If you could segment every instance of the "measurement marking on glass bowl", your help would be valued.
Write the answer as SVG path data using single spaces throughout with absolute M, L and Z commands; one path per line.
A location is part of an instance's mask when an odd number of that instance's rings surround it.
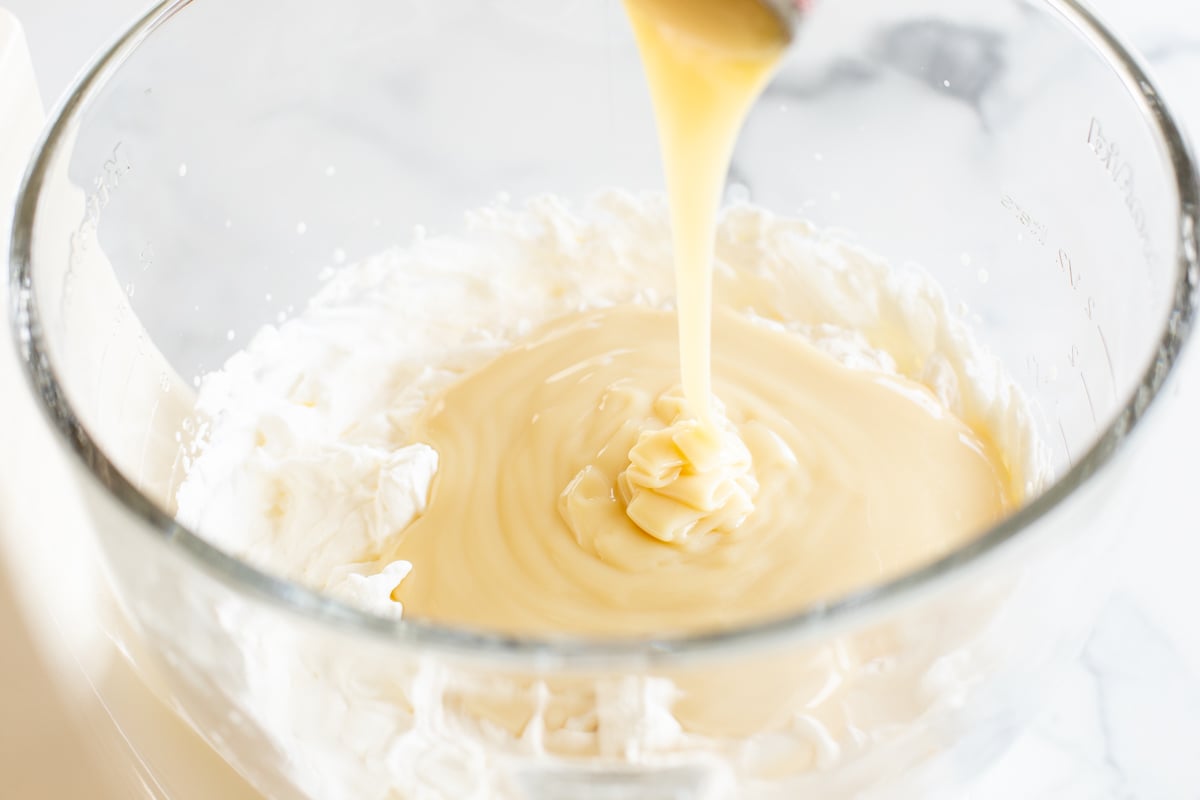
M 1077 289 L 1081 279 L 1081 274 L 1076 270 L 1068 253 L 1060 247 L 1057 252 L 1057 262 L 1061 271 L 1067 275 L 1069 284 L 1072 289 Z
M 1098 428 L 1098 420 L 1095 408 L 1089 388 L 1083 371 L 1081 370 L 1079 374 L 1086 398 L 1088 402 L 1089 408 L 1094 425 Z
M 101 207 L 108 204 L 110 191 L 119 187 L 122 176 L 131 170 L 132 166 L 123 156 L 121 150 L 123 142 L 118 141 L 112 149 L 109 157 L 102 164 L 102 174 L 94 179 L 94 185 L 97 194 L 101 196 Z
M 82 218 L 69 237 L 67 268 L 63 278 L 64 288 L 61 300 L 65 317 L 67 304 L 71 302 L 74 295 L 72 290 L 76 268 L 80 266 L 87 251 L 89 239 L 96 236 L 101 213 L 111 200 L 114 191 L 119 187 L 124 175 L 132 170 L 132 164 L 124 157 L 122 141 L 117 141 L 106 159 L 102 162 L 99 174 L 92 179 L 92 191 L 85 196 Z M 93 390 L 96 396 L 100 395 L 101 382 L 112 345 L 130 309 L 126 302 L 117 302 L 113 308 L 113 324 L 100 355 L 97 371 L 96 385 Z M 132 296 L 132 292 L 127 288 L 127 292 Z
M 69 287 L 73 282 L 74 272 L 81 262 L 86 251 L 88 235 L 94 232 L 98 227 L 100 214 L 110 201 L 114 190 L 118 188 L 124 175 L 132 170 L 132 165 L 124 156 L 122 150 L 122 142 L 118 141 L 113 147 L 108 158 L 101 165 L 100 173 L 93 178 L 93 190 L 85 196 L 83 217 L 69 238 L 68 260 L 64 283 Z M 64 291 L 63 301 L 65 303 L 70 293 L 69 288 Z
M 1105 336 L 1101 326 L 1097 323 L 1096 327 L 1106 360 L 1109 375 L 1114 395 L 1118 392 L 1113 363 L 1109 347 Z
M 1104 131 L 1103 123 L 1095 116 L 1090 118 L 1086 140 L 1087 145 L 1098 161 L 1117 190 L 1130 219 L 1148 265 L 1158 261 L 1147 227 L 1147 220 L 1145 208 L 1135 189 L 1135 175 L 1133 165 L 1123 153 L 1119 143 Z
M 1046 245 L 1046 227 L 1030 214 L 1010 194 L 1003 194 L 1000 201 L 1002 206 L 1013 214 L 1016 222 L 1032 234 L 1039 245 Z M 1113 394 L 1117 395 L 1117 383 L 1110 350 L 1101 326 L 1095 319 L 1098 303 L 1093 295 L 1086 294 L 1082 308 L 1087 319 L 1094 323 L 1103 349 Z M 1060 273 L 1066 277 L 1068 287 L 1074 292 L 1079 292 L 1083 274 L 1064 247 L 1055 247 L 1055 262 Z M 1083 371 L 1079 366 L 1081 353 L 1078 345 L 1072 345 L 1067 354 L 1067 360 L 1070 367 L 1078 370 L 1094 424 L 1098 425 L 1098 418 L 1092 396 Z M 1034 377 L 1034 386 L 1040 385 L 1042 381 L 1040 366 L 1035 358 L 1030 355 L 1028 365 Z
M 1069 467 L 1074 467 L 1073 460 L 1068 439 L 1060 417 L 1058 420 L 1058 426 L 1064 447 Z
M 1038 244 L 1045 246 L 1047 227 L 1032 216 L 1013 199 L 1011 195 L 1003 194 L 1000 200 L 1002 207 L 1011 212 L 1018 223 L 1030 233 Z

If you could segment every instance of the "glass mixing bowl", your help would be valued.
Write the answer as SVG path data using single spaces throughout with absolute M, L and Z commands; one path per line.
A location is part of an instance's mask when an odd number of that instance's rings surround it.
M 322 270 L 408 239 L 413 229 L 454 233 L 466 209 L 550 191 L 575 202 L 606 186 L 653 192 L 662 188 L 651 107 L 619 0 L 349 0 L 339 3 L 274 0 L 170 0 L 153 9 L 90 69 L 63 103 L 32 163 L 17 209 L 12 251 L 15 328 L 34 388 L 77 465 L 110 576 L 140 643 L 129 643 L 141 673 L 199 733 L 267 796 L 285 798 L 954 797 L 1011 739 L 1059 664 L 1075 654 L 1104 589 L 1105 544 L 1129 522 L 1124 477 L 1137 465 L 1136 446 L 1192 322 L 1197 276 L 1195 169 L 1179 132 L 1136 60 L 1084 9 L 1069 0 L 840 0 L 820 5 L 745 127 L 729 177 L 728 201 L 747 201 L 853 232 L 893 263 L 919 262 L 971 310 L 973 327 L 1030 396 L 1057 478 L 1046 490 L 972 544 L 897 580 L 763 625 L 692 638 L 610 642 L 508 638 L 370 617 L 235 561 L 172 520 L 172 493 L 196 375 L 220 366 L 259 326 L 291 313 L 319 288 Z M 712 733 L 688 718 L 695 700 L 724 707 L 743 728 Z

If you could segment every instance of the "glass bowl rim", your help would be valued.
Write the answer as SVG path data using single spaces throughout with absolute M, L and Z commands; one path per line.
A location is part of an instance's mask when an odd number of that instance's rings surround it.
M 183 526 L 133 486 L 99 448 L 75 414 L 59 381 L 42 333 L 31 272 L 33 232 L 41 191 L 50 168 L 88 105 L 138 47 L 193 0 L 163 0 L 151 8 L 84 71 L 60 103 L 36 148 L 17 197 L 10 251 L 10 316 L 25 372 L 58 437 L 92 480 L 169 547 L 177 547 L 223 586 L 342 632 L 361 634 L 397 646 L 408 646 L 541 667 L 603 667 L 673 663 L 788 640 L 817 636 L 938 587 L 1013 540 L 1057 508 L 1110 462 L 1151 406 L 1177 361 L 1195 318 L 1200 246 L 1195 221 L 1200 203 L 1196 167 L 1186 140 L 1136 56 L 1078 0 L 1042 0 L 1101 54 L 1138 105 L 1157 140 L 1174 178 L 1179 201 L 1174 296 L 1153 357 L 1112 421 L 1083 456 L 1038 496 L 978 537 L 933 562 L 891 580 L 779 618 L 715 632 L 667 637 L 608 638 L 511 636 L 439 625 L 415 620 L 391 620 L 369 614 L 284 579 L 267 574 L 226 553 Z

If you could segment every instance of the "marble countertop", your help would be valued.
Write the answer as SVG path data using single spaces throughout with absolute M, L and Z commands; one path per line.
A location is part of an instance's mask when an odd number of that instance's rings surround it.
M 1196 501 L 1200 468 L 1200 346 L 1192 346 L 1168 391 L 1172 394 L 1164 427 L 1173 433 L 1148 442 L 1140 456 L 1152 469 L 1136 470 L 1143 482 L 1135 488 L 1139 506 L 1135 524 L 1113 556 L 1119 566 L 1119 582 L 1080 660 L 1031 730 L 981 780 L 971 800 L 1022 798 L 1069 800 L 1181 800 L 1200 797 L 1200 625 L 1195 618 L 1200 606 L 1200 504 Z M 1171 108 L 1193 134 L 1200 137 L 1200 93 L 1195 89 L 1200 70 L 1200 5 L 1193 0 L 1094 0 L 1092 7 L 1143 56 Z M 144 0 L 6 0 L 5 4 L 24 24 L 44 98 L 56 98 L 89 56 L 144 6 Z

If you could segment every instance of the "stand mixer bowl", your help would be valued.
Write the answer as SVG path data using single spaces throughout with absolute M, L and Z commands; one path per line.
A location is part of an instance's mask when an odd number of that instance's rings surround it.
M 970 545 L 902 578 L 779 621 L 700 637 L 622 642 L 509 638 L 371 617 L 236 561 L 172 518 L 195 376 L 217 368 L 258 328 L 300 309 L 329 267 L 366 257 L 422 230 L 455 232 L 465 210 L 549 192 L 577 202 L 602 189 L 662 190 L 652 113 L 631 34 L 616 0 L 355 0 L 297 5 L 283 0 L 168 0 L 149 12 L 87 72 L 62 105 L 34 159 L 17 207 L 12 249 L 13 309 L 17 339 L 36 393 L 74 458 L 112 583 L 142 645 L 131 650 L 145 679 L 223 756 L 270 798 L 496 797 L 500 798 L 955 797 L 1012 739 L 1061 664 L 1076 653 L 1103 593 L 1106 545 L 1129 525 L 1132 499 L 1123 486 L 1194 316 L 1197 276 L 1196 173 L 1180 133 L 1138 64 L 1088 12 L 1071 0 L 838 0 L 811 10 L 788 59 L 748 120 L 730 171 L 727 196 L 853 232 L 894 263 L 919 262 L 972 311 L 975 330 L 1032 399 L 1056 478 L 1042 493 Z M 688 703 L 700 697 L 751 723 L 713 733 L 688 724 Z M 651 722 L 665 714 L 688 734 L 664 748 Z M 773 711 L 799 705 L 805 712 L 779 721 Z

